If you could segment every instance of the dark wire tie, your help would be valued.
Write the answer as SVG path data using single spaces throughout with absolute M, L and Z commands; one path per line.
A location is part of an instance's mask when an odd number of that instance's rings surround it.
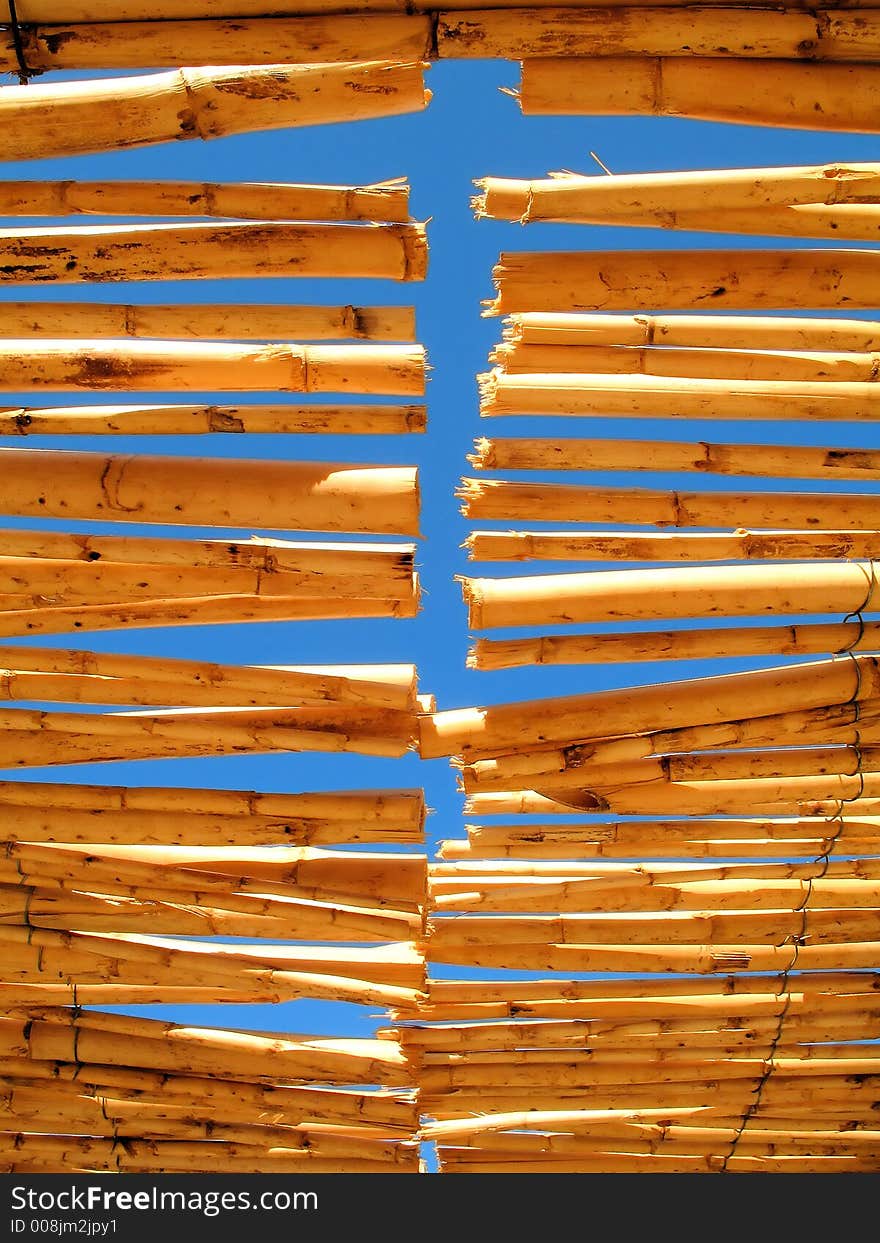
M 26 59 L 21 22 L 20 24 L 16 9 L 16 0 L 7 0 L 9 12 L 9 27 L 11 31 L 14 50 L 18 67 L 17 71 L 19 83 L 23 85 L 28 85 L 32 74 Z

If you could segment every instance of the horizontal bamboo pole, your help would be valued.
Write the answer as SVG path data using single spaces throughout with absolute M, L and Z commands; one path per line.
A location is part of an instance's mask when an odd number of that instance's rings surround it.
M 208 342 L 46 340 L 4 340 L 0 346 L 0 391 L 16 392 L 24 388 L 40 391 L 73 392 L 86 391 L 214 391 L 385 394 L 399 396 L 424 395 L 426 362 L 421 345 L 295 345 L 284 343 L 265 345 L 242 345 Z
M 0 307 L 0 335 L 7 338 L 38 336 L 60 338 L 177 338 L 183 340 L 286 340 L 309 341 L 332 340 L 382 340 L 408 342 L 415 341 L 415 308 L 404 306 L 357 306 L 258 304 L 167 305 L 55 301 L 49 302 L 4 302 Z M 57 183 L 74 188 L 81 183 Z
M 428 55 L 432 44 L 430 16 L 402 13 L 353 14 L 247 18 L 233 21 L 207 17 L 192 21 L 97 21 L 63 26 L 39 25 L 23 31 L 23 53 L 30 70 L 38 73 L 61 69 L 124 69 L 177 67 L 184 47 L 189 59 L 209 66 L 335 63 L 342 62 L 420 61 Z M 10 36 L 3 50 L 0 69 L 15 72 L 17 61 Z
M 464 545 L 471 560 L 484 561 L 558 560 L 563 561 L 643 561 L 698 562 L 764 560 L 798 560 L 845 557 L 876 559 L 880 550 L 880 531 L 750 531 L 742 529 L 729 533 L 676 532 L 662 533 L 506 531 L 476 531 L 469 534 Z
M 363 467 L 331 464 L 113 455 L 8 449 L 1 451 L 8 472 L 0 496 L 0 510 L 25 516 L 97 518 L 159 523 L 242 526 L 260 525 L 270 512 L 277 528 L 414 535 L 418 529 L 419 497 L 416 470 L 406 467 Z
M 209 17 L 263 17 L 266 13 L 266 0 L 159 0 L 153 5 L 147 0 L 103 0 L 100 17 L 107 21 L 175 20 Z M 95 15 L 94 4 L 87 0 L 17 0 L 21 20 L 30 23 L 91 22 Z M 336 13 L 350 11 L 341 0 L 273 0 L 272 12 L 280 16 L 293 16 L 305 13 Z M 433 11 L 429 0 L 358 0 L 357 12 Z M 633 7 L 639 5 L 658 6 L 658 0 L 606 0 L 603 7 Z M 872 7 L 871 0 L 840 0 L 834 8 L 853 9 Z M 467 10 L 474 6 L 471 0 L 456 0 L 444 7 L 451 10 Z M 554 0 L 534 0 L 533 8 L 558 8 Z M 482 8 L 508 8 L 510 0 L 492 0 Z M 660 4 L 674 9 L 682 6 L 682 0 L 659 0 Z M 794 0 L 790 8 L 813 8 L 809 0 Z M 729 5 L 729 0 L 707 0 L 712 3 Z
M 825 318 L 773 316 L 660 315 L 573 315 L 549 313 L 525 313 L 507 317 L 503 330 L 504 338 L 512 347 L 533 346 L 611 347 L 619 352 L 624 347 L 661 346 L 694 349 L 765 351 L 826 351 L 865 353 L 880 350 L 880 323 L 865 319 Z
M 336 186 L 281 183 L 201 183 L 181 181 L 5 181 L 0 189 L 0 212 L 1 216 L 54 217 L 93 215 L 201 217 L 234 219 L 399 222 L 407 222 L 409 189 L 404 179 L 364 186 Z
M 494 670 L 532 665 L 564 665 L 697 659 L 724 659 L 750 655 L 805 655 L 857 650 L 880 651 L 880 623 L 850 623 L 710 629 L 622 634 L 543 636 L 514 640 L 478 640 L 469 651 L 467 659 L 469 669 Z
M 809 351 L 760 349 L 653 347 L 635 347 L 628 345 L 567 344 L 563 345 L 504 343 L 494 348 L 489 357 L 508 374 L 540 373 L 625 374 L 644 374 L 713 379 L 720 377 L 736 380 L 867 382 L 875 380 L 880 370 L 880 356 L 876 352 Z
M 427 267 L 427 242 L 424 226 L 415 224 L 305 224 L 280 222 L 207 224 L 186 222 L 179 224 L 58 226 L 49 229 L 0 229 L 0 278 L 20 284 L 197 279 L 251 279 L 259 277 L 364 277 L 408 281 L 425 279 Z
M 722 1170 L 734 1173 L 836 1174 L 856 1172 L 867 1172 L 876 1168 L 875 1157 L 838 1156 L 727 1156 L 723 1152 L 715 1156 L 643 1156 L 625 1152 L 569 1159 L 543 1158 L 510 1162 L 488 1159 L 478 1162 L 462 1162 L 456 1159 L 457 1150 L 440 1147 L 438 1153 L 440 1174 L 478 1173 L 483 1174 L 525 1174 L 532 1173 L 555 1174 L 684 1174 L 717 1173 Z
M 840 449 L 805 446 L 686 443 L 669 441 L 505 438 L 495 439 L 478 438 L 468 461 L 478 470 L 563 470 L 586 471 L 631 470 L 676 471 L 775 478 L 828 479 L 880 479 L 880 451 L 868 449 Z
M 286 405 L 248 405 L 196 406 L 174 405 L 146 406 L 113 406 L 97 405 L 78 407 L 0 409 L 0 434 L 9 436 L 99 434 L 154 435 L 220 433 L 321 434 L 399 434 L 426 431 L 427 417 L 425 406 L 401 405 Z
M 880 603 L 880 593 L 870 562 L 814 562 L 785 565 L 766 564 L 601 571 L 496 579 L 461 578 L 470 628 L 481 629 L 497 627 L 616 621 L 643 621 L 668 618 L 734 617 L 806 613 L 840 613 L 845 615 L 870 611 Z
M 825 61 L 872 61 L 880 48 L 880 35 L 868 9 L 855 15 L 834 10 L 813 13 L 785 10 L 777 21 L 765 10 L 733 8 L 725 13 L 714 7 L 690 7 L 682 25 L 671 19 L 668 8 L 637 5 L 631 8 L 521 8 L 489 9 L 458 14 L 441 12 L 437 35 L 438 57 L 529 59 L 535 57 L 647 57 L 804 58 Z
M 169 601 L 140 601 L 129 604 L 115 603 L 90 606 L 52 606 L 0 611 L 0 636 L 13 637 L 71 633 L 87 633 L 92 631 L 207 624 L 307 620 L 349 620 L 353 618 L 414 617 L 418 610 L 418 585 L 415 581 L 411 598 L 403 602 L 370 599 L 324 600 L 306 597 L 282 597 L 278 599 L 243 596 L 180 598 Z
M 761 671 L 614 690 L 584 695 L 454 710 L 434 714 L 421 720 L 421 754 L 426 758 L 465 753 L 472 758 L 605 737 L 742 719 L 742 705 L 746 703 L 755 718 L 874 698 L 880 690 L 880 666 L 873 657 L 859 656 L 842 660 L 819 661 Z
M 431 96 L 424 90 L 422 56 L 400 58 L 410 63 L 367 63 L 246 66 L 177 68 L 181 44 L 174 48 L 173 72 L 114 79 L 9 87 L 0 100 L 0 116 L 5 122 L 0 143 L 0 159 L 9 160 L 48 158 L 151 145 L 172 140 L 202 139 L 299 126 L 393 116 L 423 110 Z M 274 44 L 272 61 L 277 61 L 282 48 Z
M 490 860 L 519 858 L 530 861 L 565 860 L 575 849 L 581 859 L 613 860 L 664 859 L 694 860 L 699 859 L 727 859 L 744 855 L 764 860 L 773 860 L 795 856 L 816 857 L 829 847 L 829 839 L 819 837 L 781 840 L 770 838 L 727 839 L 703 838 L 697 830 L 691 839 L 678 839 L 672 842 L 656 837 L 632 837 L 620 842 L 595 841 L 587 834 L 573 834 L 568 842 L 549 832 L 540 832 L 530 836 L 526 830 L 519 835 L 511 832 L 509 844 L 476 838 L 470 842 L 449 838 L 438 845 L 439 857 L 448 860 Z M 853 851 L 863 857 L 879 854 L 877 838 L 863 839 L 853 838 L 847 843 Z
M 56 688 L 60 693 L 69 679 L 76 691 L 82 678 L 86 689 L 96 682 L 119 682 L 120 687 L 105 687 L 106 692 L 118 691 L 118 702 L 231 707 L 312 704 L 328 701 L 357 703 L 400 709 L 416 709 L 416 671 L 414 665 L 285 667 L 233 666 L 195 661 L 60 649 L 0 647 L 0 693 L 14 688 L 2 680 L 12 672 L 42 674 L 57 680 L 40 685 L 41 690 Z M 37 699 L 42 695 L 27 694 L 17 697 Z M 122 698 L 126 694 L 140 698 Z
M 527 224 L 536 221 L 645 227 L 651 226 L 665 229 L 875 241 L 880 231 L 880 209 L 877 204 L 877 166 L 864 165 L 847 168 L 758 169 L 717 172 L 583 176 L 570 173 L 553 174 L 548 180 L 520 181 L 491 177 L 475 182 L 481 193 L 471 202 L 478 219 L 488 217 Z M 861 185 L 854 184 L 861 175 Z
M 525 826 L 513 824 L 465 826 L 470 842 L 500 843 L 534 840 L 539 843 L 543 837 L 563 845 L 567 837 L 571 837 L 575 856 L 580 851 L 582 842 L 625 844 L 629 839 L 650 838 L 673 845 L 697 836 L 708 840 L 734 840 L 739 842 L 777 840 L 784 842 L 813 838 L 849 845 L 851 841 L 880 840 L 880 822 L 871 816 L 855 816 L 844 812 L 836 817 L 801 817 L 783 818 L 747 817 L 708 819 L 678 819 L 637 821 L 583 822 L 572 824 L 542 824 Z
M 486 306 L 488 316 L 524 311 L 560 311 L 631 310 L 658 305 L 678 309 L 702 309 L 710 298 L 713 309 L 871 309 L 876 303 L 878 257 L 874 251 L 853 249 L 805 250 L 749 250 L 747 264 L 742 252 L 726 250 L 569 252 L 503 252 L 492 273 L 498 296 Z
M 604 786 L 598 791 L 581 788 L 558 787 L 549 782 L 540 785 L 538 790 L 517 790 L 504 794 L 476 794 L 466 802 L 465 812 L 476 814 L 571 814 L 575 812 L 610 812 L 616 815 L 745 815 L 752 813 L 771 816 L 811 814 L 825 804 L 851 803 L 857 813 L 864 810 L 870 815 L 880 793 L 880 777 L 869 774 L 856 776 L 827 775 L 790 778 L 694 782 L 677 782 L 642 790 L 637 786 Z
M 880 132 L 874 101 L 880 84 L 880 67 L 872 64 L 816 64 L 790 59 L 761 60 L 756 63 L 737 58 L 700 58 L 676 55 L 660 57 L 524 59 L 519 99 L 524 115 L 653 115 L 687 117 L 718 122 L 864 133 Z
M 818 493 L 787 491 L 671 491 L 569 484 L 524 482 L 481 478 L 464 478 L 457 494 L 463 501 L 462 511 L 468 518 L 521 521 L 607 523 L 685 527 L 728 527 L 738 519 L 742 526 L 765 528 L 811 528 L 819 530 L 870 530 L 876 526 L 877 504 L 875 495 L 844 492 Z
M 484 417 L 514 414 L 584 416 L 636 415 L 643 417 L 744 419 L 755 420 L 826 420 L 873 421 L 877 388 L 869 381 L 853 382 L 702 379 L 632 375 L 567 373 L 510 375 L 497 369 L 480 377 L 481 413 Z

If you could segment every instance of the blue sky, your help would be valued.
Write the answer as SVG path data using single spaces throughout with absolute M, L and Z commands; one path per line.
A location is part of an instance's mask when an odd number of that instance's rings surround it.
M 414 218 L 429 219 L 430 265 L 426 283 L 282 280 L 166 283 L 50 289 L 3 286 L 0 299 L 52 298 L 147 302 L 415 303 L 420 340 L 427 346 L 433 369 L 429 390 L 429 433 L 422 437 L 278 437 L 32 438 L 29 446 L 222 456 L 416 463 L 421 467 L 424 535 L 419 557 L 424 589 L 423 612 L 417 620 L 274 624 L 112 632 L 69 642 L 73 647 L 246 663 L 417 662 L 422 690 L 435 693 L 441 707 L 566 693 L 715 671 L 707 662 L 654 666 L 466 672 L 468 633 L 455 573 L 492 574 L 492 566 L 469 566 L 459 547 L 468 529 L 453 494 L 475 435 L 608 436 L 879 447 L 880 424 L 721 424 L 626 420 L 479 420 L 475 374 L 486 369 L 486 354 L 500 333 L 500 321 L 480 318 L 480 301 L 491 294 L 490 271 L 500 249 L 601 249 L 813 245 L 825 243 L 591 227 L 475 223 L 469 205 L 473 179 L 487 174 L 533 178 L 555 169 L 595 172 L 591 149 L 614 172 L 880 160 L 880 137 L 725 126 L 657 118 L 522 118 L 517 105 L 496 88 L 516 85 L 519 67 L 503 62 L 443 62 L 427 74 L 434 98 L 426 113 L 395 119 L 164 145 L 132 152 L 3 166 L 2 178 L 254 180 L 361 184 L 406 174 L 411 183 Z M 81 766 L 0 777 L 120 784 L 210 786 L 281 791 L 423 785 L 435 813 L 429 822 L 430 840 L 462 833 L 461 799 L 446 761 L 378 760 L 354 756 L 276 755 Z M 368 1034 L 370 1011 L 354 1006 L 303 1001 L 276 1007 L 162 1007 L 163 1017 L 262 1029 Z M 700 487 L 772 487 L 772 481 L 704 480 Z M 672 487 L 672 476 L 638 474 L 636 486 Z M 114 524 L 75 523 L 69 529 L 121 532 Z M 621 484 L 621 475 L 597 474 L 572 480 Z M 7 395 L 8 404 L 43 402 L 24 393 Z M 497 568 L 499 573 L 541 572 L 538 565 Z M 149 528 L 155 533 L 193 535 L 194 528 Z M 724 661 L 725 672 L 761 662 Z M 70 395 L 56 395 L 44 404 L 72 404 Z M 47 639 L 43 646 L 67 645 L 67 636 Z M 46 529 L 67 529 L 67 523 L 43 522 Z M 0 518 L 3 525 L 39 525 Z M 805 483 L 809 491 L 835 486 Z M 120 401 L 111 393 L 95 400 Z

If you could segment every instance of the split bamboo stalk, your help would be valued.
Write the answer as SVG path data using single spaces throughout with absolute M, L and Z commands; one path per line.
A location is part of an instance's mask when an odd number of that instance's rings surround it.
M 880 651 L 880 623 L 854 621 L 828 624 L 709 629 L 621 634 L 579 635 L 545 635 L 515 640 L 478 640 L 468 653 L 468 668 L 491 670 L 537 665 L 564 665 L 676 660 L 726 659 L 749 655 L 811 655 L 855 650 Z
M 713 6 L 689 8 L 684 24 L 671 20 L 668 8 L 637 5 L 631 8 L 510 8 L 440 14 L 437 39 L 438 57 L 523 59 L 540 58 L 699 57 L 801 59 L 807 50 L 810 59 L 824 61 L 873 61 L 880 49 L 880 34 L 866 9 L 856 16 L 835 10 L 814 13 L 786 10 L 775 23 L 774 15 L 764 10 L 733 8 L 723 13 Z M 41 69 L 48 66 L 41 46 L 35 64 Z
M 755 717 L 857 702 L 880 694 L 880 664 L 871 656 L 858 656 L 844 660 L 819 661 L 753 672 L 599 692 L 585 695 L 510 703 L 431 714 L 421 719 L 421 755 L 426 758 L 465 753 L 468 759 L 613 736 L 742 719 L 745 702 Z
M 37 73 L 65 69 L 125 69 L 177 67 L 185 47 L 188 59 L 211 66 L 326 64 L 345 62 L 418 62 L 429 54 L 432 41 L 430 16 L 404 13 L 354 13 L 344 14 L 247 18 L 231 21 L 207 17 L 192 21 L 164 20 L 131 21 L 35 26 L 23 31 L 23 53 L 30 71 Z M 847 45 L 852 41 L 851 20 L 843 16 L 832 40 L 834 54 L 846 59 Z M 15 72 L 17 61 L 10 35 L 3 48 L 0 69 Z M 802 16 L 796 22 L 817 28 Z M 866 29 L 864 42 L 870 45 L 871 33 Z M 778 45 L 785 46 L 785 31 Z
M 821 420 L 872 421 L 876 418 L 877 387 L 870 381 L 857 382 L 703 379 L 602 373 L 508 374 L 498 369 L 479 377 L 483 417 L 516 414 L 567 416 L 634 415 L 641 417 L 777 420 Z
M 880 372 L 880 356 L 876 352 L 740 350 L 729 348 L 681 348 L 672 346 L 638 347 L 627 345 L 559 345 L 503 343 L 491 351 L 490 358 L 509 374 L 540 373 L 544 374 L 575 373 L 645 374 L 712 379 L 722 377 L 737 380 L 868 382 L 875 380 Z
M 880 791 L 880 777 L 870 774 L 853 776 L 832 775 L 748 780 L 678 782 L 642 789 L 638 785 L 604 786 L 598 791 L 581 788 L 555 788 L 548 783 L 537 790 L 520 790 L 502 794 L 475 794 L 468 799 L 464 810 L 474 814 L 571 814 L 575 812 L 610 812 L 616 815 L 746 815 L 750 813 L 773 816 L 810 814 L 815 809 L 818 815 L 823 804 L 838 805 L 842 802 L 852 804 L 855 812 L 872 814 Z
M 480 519 L 555 522 L 615 523 L 620 525 L 730 528 L 732 520 L 739 519 L 743 526 L 763 528 L 794 528 L 871 530 L 877 525 L 877 495 L 842 492 L 838 493 L 706 491 L 653 491 L 644 489 L 464 478 L 457 494 L 463 501 L 462 511 L 467 517 Z
M 489 177 L 475 182 L 480 192 L 472 203 L 476 216 L 526 223 L 545 221 L 712 231 L 875 240 L 880 230 L 880 210 L 878 206 L 878 165 L 856 164 L 668 173 L 642 173 L 605 176 L 586 176 L 569 173 L 551 174 L 547 180 L 518 180 Z
M 621 841 L 602 840 L 601 835 L 574 832 L 569 841 L 549 831 L 539 831 L 530 836 L 527 831 L 510 832 L 508 845 L 488 839 L 484 841 L 482 832 L 467 842 L 457 839 L 440 842 L 440 857 L 452 860 L 479 860 L 517 858 L 542 861 L 568 858 L 574 849 L 584 859 L 674 858 L 679 859 L 726 859 L 748 853 L 751 857 L 770 860 L 795 856 L 816 857 L 829 847 L 830 838 L 812 837 L 777 839 L 704 837 L 697 828 L 691 838 L 678 838 L 671 842 L 661 838 L 631 836 Z M 877 838 L 863 839 L 853 838 L 847 844 L 862 857 L 879 854 Z
M 285 343 L 242 345 L 212 342 L 37 340 L 26 338 L 0 342 L 0 391 L 20 391 L 24 388 L 40 391 L 214 391 L 385 394 L 399 396 L 424 395 L 426 362 L 421 345 L 296 345 Z
M 838 613 L 846 615 L 872 611 L 880 601 L 880 594 L 872 562 L 815 562 L 786 565 L 766 564 L 601 571 L 498 579 L 460 578 L 470 626 L 474 629 L 587 622 L 640 621 L 669 618 L 733 617 L 806 613 Z
M 868 449 L 824 448 L 810 446 L 756 445 L 629 440 L 503 438 L 499 439 L 478 438 L 468 461 L 478 470 L 552 470 L 598 471 L 631 470 L 676 471 L 791 479 L 880 479 L 880 451 Z
M 415 308 L 404 306 L 358 306 L 255 304 L 167 305 L 53 301 L 49 302 L 5 302 L 0 305 L 0 333 L 3 337 L 98 338 L 175 338 L 183 340 L 287 340 L 308 341 L 331 340 L 380 340 L 410 342 L 415 340 Z M 58 183 L 75 187 L 80 183 Z
M 17 449 L 1 451 L 8 469 L 0 498 L 0 509 L 25 516 L 102 518 L 154 523 L 243 526 L 259 525 L 269 513 L 278 528 L 393 534 L 417 534 L 419 503 L 417 474 L 414 468 L 172 457 L 126 456 Z
M 83 215 L 203 217 L 261 221 L 280 220 L 407 222 L 409 187 L 404 179 L 362 186 L 338 186 L 280 183 L 201 183 L 181 181 L 5 181 L 0 188 L 0 216 L 59 217 Z
M 746 845 L 751 840 L 793 842 L 806 838 L 827 840 L 847 846 L 854 841 L 880 840 L 880 821 L 868 816 L 855 816 L 842 811 L 837 818 L 804 817 L 787 819 L 747 818 L 692 819 L 603 822 L 583 822 L 571 824 L 541 824 L 526 826 L 514 824 L 488 825 L 467 825 L 466 830 L 470 844 L 538 843 L 547 839 L 561 847 L 570 835 L 573 855 L 577 856 L 584 842 L 625 844 L 630 840 L 651 839 L 674 846 L 693 837 L 719 841 L 734 840 Z M 846 853 L 859 854 L 854 848 Z
M 159 0 L 153 5 L 147 0 L 103 0 L 101 7 L 102 21 L 176 20 L 208 17 L 245 18 L 266 16 L 266 0 Z M 17 0 L 21 21 L 31 23 L 86 23 L 95 20 L 95 5 L 89 0 Z M 305 13 L 333 13 L 350 10 L 339 0 L 273 0 L 272 12 L 280 16 L 293 16 Z M 357 12 L 433 11 L 430 0 L 358 0 Z M 666 6 L 673 8 L 680 7 L 682 0 L 606 0 L 602 7 Z M 871 8 L 871 0 L 840 0 L 834 8 L 849 9 Z M 454 11 L 468 10 L 473 7 L 472 0 L 453 0 L 445 9 Z M 554 0 L 537 0 L 530 8 L 558 8 Z M 510 0 L 493 0 L 483 8 L 508 8 Z M 809 0 L 794 0 L 790 8 L 813 8 Z M 723 4 L 729 7 L 729 0 L 706 0 L 710 4 Z
M 576 315 L 545 313 L 525 313 L 508 317 L 504 324 L 504 338 L 512 347 L 535 346 L 609 347 L 613 348 L 661 346 L 694 349 L 765 351 L 808 351 L 870 353 L 880 350 L 880 323 L 872 320 L 783 317 L 693 315 Z
M 175 224 L 62 226 L 40 229 L 0 229 L 0 279 L 17 284 L 170 280 L 281 277 L 368 277 L 403 281 L 424 280 L 427 268 L 427 241 L 423 224 L 307 224 L 276 222 L 185 223 Z
M 721 250 L 586 252 L 505 252 L 492 272 L 498 296 L 487 305 L 487 316 L 524 311 L 562 311 L 631 310 L 658 305 L 682 310 L 703 308 L 710 299 L 713 309 L 780 309 L 873 308 L 876 303 L 877 271 L 880 259 L 872 250 L 841 249 L 831 250 L 749 250 L 747 263 L 741 251 Z
M 427 415 L 425 406 L 403 405 L 255 405 L 189 406 L 181 405 L 60 407 L 44 408 L 27 407 L 0 409 L 0 434 L 7 436 L 101 434 L 152 435 L 221 433 L 320 434 L 399 434 L 426 431 Z
M 124 713 L 78 713 L 42 712 L 30 709 L 0 709 L 0 732 L 4 745 L 3 763 L 10 768 L 144 758 L 283 751 L 355 752 L 391 758 L 403 756 L 412 747 L 416 717 L 411 711 L 330 705 L 319 708 L 287 709 L 190 709 Z
M 524 115 L 665 115 L 743 124 L 864 133 L 880 133 L 875 101 L 880 84 L 880 68 L 872 64 L 815 64 L 789 59 L 751 61 L 737 58 L 701 58 L 676 55 L 659 57 L 530 58 L 523 61 L 519 99 Z
M 60 649 L 0 647 L 0 696 L 35 700 L 47 698 L 46 691 L 67 702 L 110 702 L 99 698 L 80 699 L 80 689 L 94 695 L 116 692 L 116 703 L 166 705 L 185 707 L 214 706 L 223 707 L 317 705 L 323 702 L 346 702 L 377 707 L 416 710 L 417 680 L 414 665 L 281 667 L 265 666 L 231 666 L 195 661 Z M 33 674 L 40 693 L 33 693 L 34 686 L 27 674 Z M 22 674 L 20 689 L 11 679 Z M 66 697 L 63 690 L 69 685 L 71 698 Z
M 844 558 L 876 559 L 880 553 L 880 531 L 751 531 L 741 529 L 727 534 L 692 532 L 659 533 L 506 531 L 475 531 L 468 536 L 464 544 L 472 561 L 558 560 L 563 561 L 647 561 L 694 562 Z
M 431 96 L 424 88 L 421 53 L 406 63 L 278 64 L 223 67 L 177 68 L 180 44 L 174 50 L 172 72 L 122 78 L 5 88 L 0 101 L 0 116 L 5 122 L 0 140 L 0 159 L 13 160 L 57 157 L 144 146 L 173 140 L 210 139 L 241 133 L 391 116 L 424 110 Z M 273 61 L 281 49 L 275 44 Z
M 589 1157 L 585 1156 L 573 1159 L 543 1158 L 533 1160 L 523 1159 L 512 1162 L 487 1159 L 476 1162 L 461 1161 L 458 1156 L 462 1149 L 437 1147 L 440 1174 L 478 1173 L 483 1174 L 526 1174 L 531 1173 L 554 1174 L 684 1174 L 717 1173 L 721 1170 L 744 1173 L 829 1174 L 867 1172 L 876 1169 L 875 1157 L 839 1156 L 805 1157 L 784 1155 L 747 1156 L 719 1154 L 715 1156 L 665 1156 L 653 1154 L 646 1156 L 617 1151 Z

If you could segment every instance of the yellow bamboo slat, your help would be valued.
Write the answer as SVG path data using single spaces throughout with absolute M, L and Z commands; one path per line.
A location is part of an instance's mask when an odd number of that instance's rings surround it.
M 611 531 L 474 531 L 469 534 L 464 544 L 472 561 L 558 560 L 563 561 L 594 561 L 695 562 L 845 558 L 876 559 L 880 550 L 880 531 L 752 531 L 741 528 L 735 532 L 723 533 L 684 532 L 654 533 Z
M 0 433 L 6 436 L 100 434 L 148 435 L 227 433 L 314 434 L 399 434 L 424 432 L 428 426 L 425 406 L 405 405 L 226 405 L 192 406 L 181 405 L 107 406 L 103 404 L 79 407 L 25 407 L 0 409 Z
M 863 133 L 880 133 L 875 101 L 880 82 L 880 67 L 874 64 L 814 63 L 792 59 L 755 60 L 674 55 L 647 57 L 531 58 L 523 61 L 521 87 L 517 97 L 525 115 L 653 115 L 685 117 L 740 124 Z

